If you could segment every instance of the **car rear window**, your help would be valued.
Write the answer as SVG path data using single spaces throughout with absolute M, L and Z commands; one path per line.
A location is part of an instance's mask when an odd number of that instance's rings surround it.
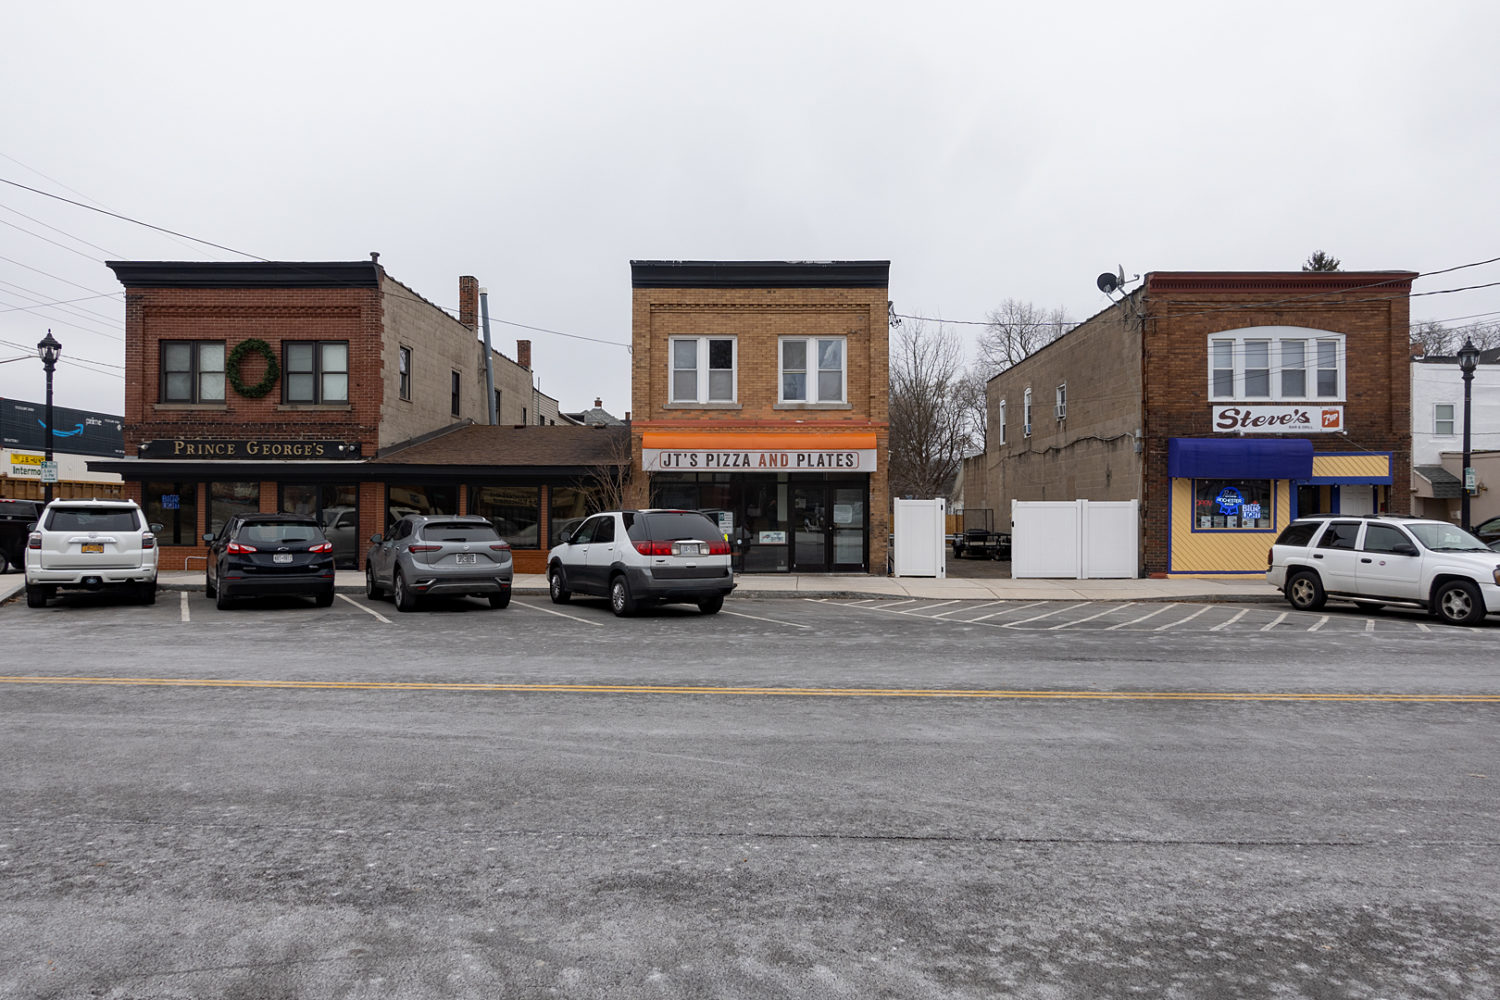
M 238 540 L 251 544 L 296 543 L 313 541 L 321 536 L 321 531 L 316 525 L 309 523 L 259 523 L 251 522 L 243 525 L 237 535 Z
M 1276 540 L 1275 544 L 1284 545 L 1306 546 L 1316 532 L 1320 522 L 1295 522 L 1283 530 Z
M 723 540 L 723 534 L 707 516 L 695 511 L 661 511 L 639 514 L 629 529 L 631 541 L 667 541 L 685 539 L 694 539 L 706 541 Z
M 492 525 L 469 522 L 430 522 L 422 528 L 422 538 L 427 541 L 478 542 L 499 540 L 500 536 Z
M 46 529 L 56 531 L 133 531 L 138 529 L 137 511 L 128 509 L 104 510 L 92 508 L 54 508 L 48 516 Z

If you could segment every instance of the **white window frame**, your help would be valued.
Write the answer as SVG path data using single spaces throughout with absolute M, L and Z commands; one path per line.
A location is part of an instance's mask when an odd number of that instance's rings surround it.
M 785 404 L 845 404 L 848 400 L 848 361 L 847 338 L 842 336 L 796 336 L 778 338 L 778 375 L 777 380 L 778 402 Z M 819 391 L 820 376 L 824 370 L 817 365 L 822 356 L 818 348 L 819 342 L 837 341 L 840 346 L 840 386 L 837 398 L 822 398 Z M 806 368 L 802 369 L 806 390 L 804 399 L 785 396 L 785 377 L 789 370 L 786 365 L 786 346 L 791 343 L 800 343 L 804 344 Z
M 1058 385 L 1056 389 L 1055 416 L 1058 421 L 1066 420 L 1067 412 L 1067 394 L 1066 381 Z
M 998 407 L 998 443 L 1002 445 L 1006 443 L 1006 418 L 1007 404 L 1005 399 L 1000 399 Z
M 1435 436 L 1444 437 L 1456 437 L 1458 426 L 1456 418 L 1457 414 L 1457 405 L 1451 402 L 1441 402 L 1433 404 L 1433 432 Z M 1445 406 L 1448 410 L 1446 421 L 1441 415 L 1441 410 Z M 1448 430 L 1444 431 L 1442 427 L 1445 421 L 1448 425 Z
M 668 343 L 668 404 L 726 405 L 736 403 L 738 399 L 738 350 L 737 337 L 733 336 L 692 336 L 670 337 Z M 732 356 L 731 369 L 731 395 L 729 399 L 709 399 L 709 345 L 711 341 L 728 341 L 731 345 Z M 693 398 L 679 398 L 676 394 L 676 345 L 681 342 L 690 342 L 696 344 L 696 389 Z M 691 369 L 679 369 L 686 372 Z
M 1345 400 L 1347 364 L 1345 336 L 1331 331 L 1286 327 L 1261 327 L 1219 332 L 1206 338 L 1206 389 L 1212 402 L 1273 402 L 1281 400 L 1324 402 Z M 1267 343 L 1268 394 L 1247 395 L 1247 346 L 1251 343 Z M 1298 343 L 1302 346 L 1302 362 L 1287 366 L 1304 374 L 1302 392 L 1287 392 L 1283 385 L 1283 344 Z M 1319 393 L 1319 372 L 1334 372 L 1334 392 Z M 1232 387 L 1228 394 L 1216 392 L 1216 374 L 1231 373 Z M 1218 367 L 1222 345 L 1229 345 L 1232 368 Z M 1329 353 L 1326 345 L 1332 345 L 1332 365 L 1323 366 L 1320 359 Z M 1263 370 L 1258 365 L 1253 372 Z
M 1023 401 L 1023 436 L 1027 438 L 1031 437 L 1032 421 L 1032 389 L 1028 387 L 1024 390 Z

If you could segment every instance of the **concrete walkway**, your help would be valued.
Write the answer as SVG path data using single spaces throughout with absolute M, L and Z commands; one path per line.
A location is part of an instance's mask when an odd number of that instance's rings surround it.
M 898 578 L 855 575 L 744 575 L 737 576 L 734 598 L 825 598 L 838 597 L 909 598 L 935 600 L 1092 601 L 1196 601 L 1229 602 L 1282 600 L 1281 595 L 1258 574 L 1228 581 L 1191 578 L 1097 580 L 1048 580 L 997 578 Z M 205 582 L 202 570 L 162 573 L 159 578 L 160 589 L 202 591 Z M 535 596 L 547 594 L 547 579 L 541 574 L 520 574 L 514 579 L 514 594 Z M 336 587 L 339 592 L 363 593 L 363 572 L 344 570 L 337 572 Z M 25 588 L 23 574 L 12 572 L 0 577 L 0 603 L 17 595 Z

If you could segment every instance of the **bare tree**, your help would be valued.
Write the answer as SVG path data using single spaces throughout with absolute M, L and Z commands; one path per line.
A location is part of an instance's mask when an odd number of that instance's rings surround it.
M 964 377 L 961 348 L 957 335 L 940 327 L 933 333 L 919 323 L 897 327 L 891 352 L 890 425 L 890 488 L 892 497 L 944 497 L 951 487 L 970 442 L 968 413 L 960 398 L 959 387 Z
M 1481 351 L 1500 346 L 1500 322 L 1477 322 L 1461 327 L 1446 327 L 1436 321 L 1423 321 L 1410 327 L 1410 341 L 1421 344 L 1421 354 L 1431 357 L 1453 357 L 1466 341 L 1471 340 Z
M 1062 309 L 1047 310 L 1035 304 L 1014 299 L 1007 299 L 988 314 L 986 328 L 979 338 L 979 368 L 987 378 L 1006 370 L 1064 334 L 1075 325 L 1068 322 Z
M 974 366 L 960 377 L 956 387 L 956 399 L 963 411 L 971 450 L 983 451 L 986 447 L 988 415 L 987 408 L 986 374 L 980 366 Z

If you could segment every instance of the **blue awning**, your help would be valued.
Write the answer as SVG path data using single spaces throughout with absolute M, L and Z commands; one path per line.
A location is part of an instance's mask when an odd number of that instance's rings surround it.
M 1168 461 L 1169 477 L 1177 478 L 1306 479 L 1312 475 L 1313 453 L 1312 441 L 1305 439 L 1275 439 L 1259 440 L 1248 438 L 1214 439 L 1173 438 L 1169 440 Z

